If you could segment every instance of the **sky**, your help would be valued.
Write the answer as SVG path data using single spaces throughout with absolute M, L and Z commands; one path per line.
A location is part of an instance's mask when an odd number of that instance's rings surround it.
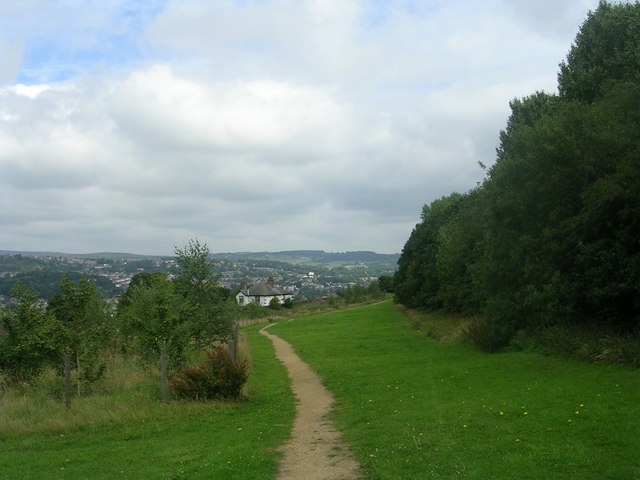
M 51 251 L 70 253 L 116 252 L 167 255 L 196 238 L 215 252 L 268 251 L 315 249 L 335 252 L 365 250 L 399 254 L 418 220 L 423 205 L 453 192 L 465 192 L 477 186 L 487 174 L 478 164 L 493 164 L 500 131 L 507 123 L 510 101 L 539 91 L 556 92 L 558 65 L 564 60 L 587 13 L 597 7 L 598 0 L 109 0 L 0 0 L 0 250 Z

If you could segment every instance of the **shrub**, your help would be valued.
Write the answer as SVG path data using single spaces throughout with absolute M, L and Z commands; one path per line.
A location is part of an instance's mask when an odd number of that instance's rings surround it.
M 285 309 L 289 309 L 293 308 L 294 305 L 292 299 L 290 298 L 286 298 L 282 304 L 282 305 Z
M 278 297 L 273 297 L 269 303 L 269 308 L 276 310 L 278 310 L 282 308 L 282 304 Z
M 544 354 L 576 358 L 585 361 L 604 364 L 640 366 L 640 336 L 636 334 L 617 334 L 597 326 L 585 325 L 580 326 L 574 325 L 555 325 L 535 332 L 531 335 L 533 346 Z
M 482 350 L 491 352 L 495 350 L 490 330 L 485 319 L 482 318 L 466 326 L 463 330 L 463 336 L 478 348 Z
M 218 347 L 208 352 L 205 360 L 200 366 L 187 365 L 180 370 L 177 375 L 170 380 L 170 388 L 178 398 L 198 400 L 207 399 L 236 399 L 240 396 L 242 389 L 248 378 L 249 368 L 248 361 L 243 359 L 232 359 L 229 355 L 227 349 L 223 347 Z
M 268 310 L 267 310 L 258 303 L 252 302 L 241 308 L 241 314 L 243 318 L 249 318 L 253 319 L 265 317 L 269 314 Z
M 484 351 L 492 353 L 496 352 L 504 348 L 507 344 L 504 333 L 498 324 L 483 317 L 476 317 L 469 322 L 466 326 L 462 327 L 462 333 L 465 338 L 473 343 L 478 348 Z

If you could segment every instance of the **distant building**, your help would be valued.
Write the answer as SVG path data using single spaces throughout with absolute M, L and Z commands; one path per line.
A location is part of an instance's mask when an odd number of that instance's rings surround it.
M 270 277 L 266 282 L 259 283 L 247 289 L 247 282 L 243 282 L 240 292 L 236 296 L 237 303 L 242 306 L 251 303 L 256 303 L 262 306 L 268 306 L 274 298 L 278 298 L 281 303 L 288 299 L 291 300 L 293 297 L 293 292 L 285 290 L 275 285 L 274 277 Z

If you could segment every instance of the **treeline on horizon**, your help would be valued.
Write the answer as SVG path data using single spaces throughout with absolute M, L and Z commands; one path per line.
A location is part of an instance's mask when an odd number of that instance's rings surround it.
M 483 316 L 481 347 L 494 352 L 510 344 L 523 332 L 529 334 L 560 326 L 564 328 L 593 327 L 618 334 L 637 335 L 640 327 L 640 4 L 613 4 L 602 1 L 584 22 L 558 74 L 558 95 L 541 92 L 510 102 L 511 112 L 505 131 L 501 131 L 496 160 L 481 184 L 467 193 L 453 193 L 423 206 L 421 217 L 403 248 L 394 279 L 395 299 L 409 308 L 443 309 L 464 314 Z

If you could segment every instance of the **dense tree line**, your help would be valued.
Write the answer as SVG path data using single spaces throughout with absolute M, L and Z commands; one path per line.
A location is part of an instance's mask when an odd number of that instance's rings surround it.
M 558 95 L 540 92 L 511 102 L 511 114 L 501 135 L 496 161 L 478 188 L 464 194 L 454 193 L 423 207 L 421 218 L 404 246 L 394 281 L 396 300 L 410 307 L 442 308 L 456 312 L 485 315 L 489 349 L 494 350 L 507 345 L 519 331 L 535 331 L 555 325 L 595 324 L 619 332 L 637 332 L 640 325 L 640 4 L 612 4 L 602 1 L 583 24 L 558 75 Z

